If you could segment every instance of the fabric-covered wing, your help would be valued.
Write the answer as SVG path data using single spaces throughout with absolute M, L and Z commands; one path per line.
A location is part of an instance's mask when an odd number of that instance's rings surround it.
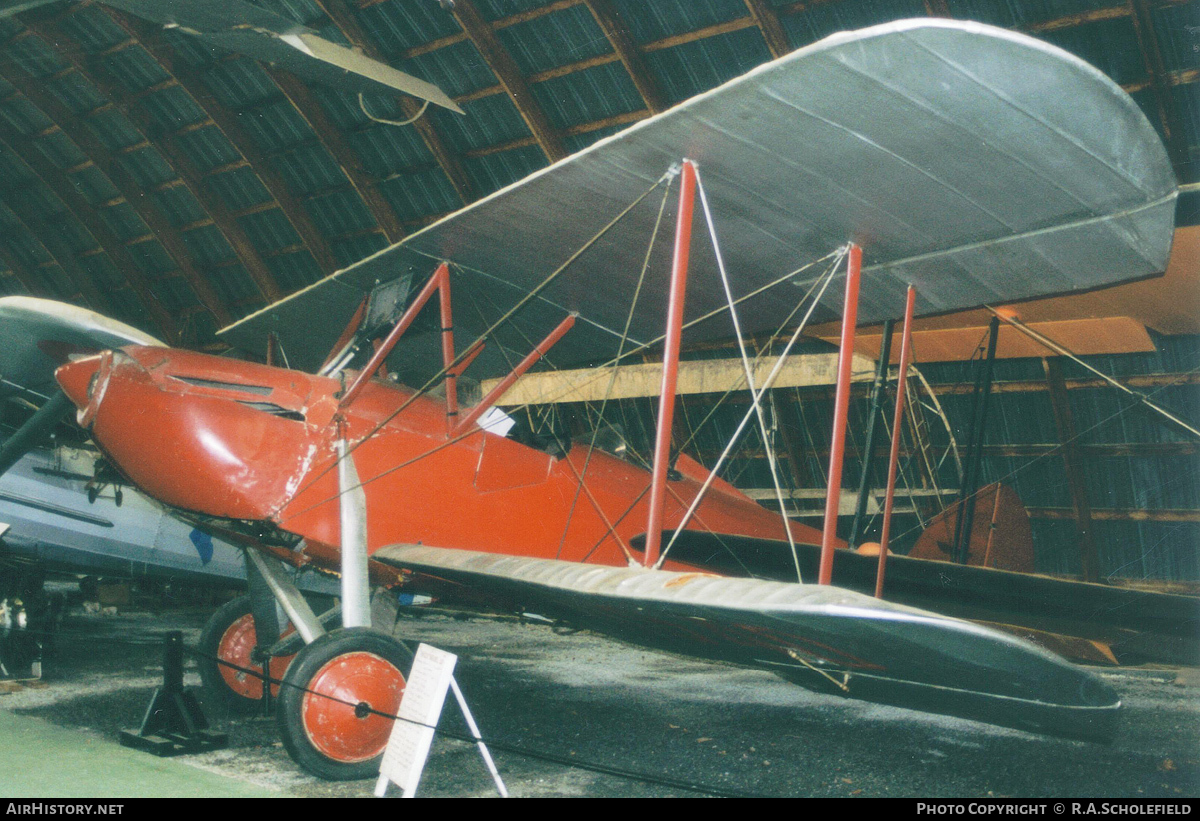
M 376 561 L 469 587 L 473 592 L 641 644 L 778 671 L 806 686 L 858 698 L 1051 734 L 1100 740 L 1111 736 L 1120 704 L 1117 694 L 1102 680 L 1023 640 L 969 623 L 886 602 L 836 587 L 729 578 L 690 573 L 620 568 L 408 545 L 379 548 L 372 556 Z
M 133 344 L 165 347 L 163 342 L 128 325 L 74 305 L 30 297 L 12 296 L 0 298 L 0 373 L 6 381 L 3 392 L 22 388 L 46 396 L 57 391 L 53 371 L 73 354 L 88 353 Z
M 295 361 L 306 346 L 326 352 L 340 328 L 319 329 L 331 306 L 355 305 L 366 288 L 411 269 L 425 275 L 442 258 L 455 264 L 456 293 L 470 292 L 475 309 L 455 311 L 460 340 L 528 292 L 684 156 L 698 162 L 736 297 L 741 296 L 853 240 L 864 248 L 864 282 L 859 320 L 866 323 L 900 315 L 906 283 L 919 287 L 918 312 L 925 314 L 1094 288 L 1164 271 L 1172 237 L 1175 179 L 1159 137 L 1134 102 L 1103 73 L 1060 49 L 1020 34 L 971 22 L 927 19 L 897 22 L 829 37 L 591 146 L 226 329 L 227 340 L 260 349 L 267 331 L 277 330 Z M 653 193 L 524 312 L 526 334 L 537 339 L 570 309 L 583 319 L 555 351 L 560 364 L 603 358 L 616 347 L 662 199 Z M 670 240 L 660 236 L 630 334 L 636 342 L 656 338 L 663 328 Z M 698 214 L 686 315 L 695 318 L 726 303 Z M 742 310 L 745 333 L 775 330 L 803 291 L 787 285 L 747 302 Z M 732 325 L 723 317 L 695 327 L 684 342 L 728 336 Z M 842 298 L 838 285 L 829 289 L 814 321 L 837 318 Z M 492 359 L 481 371 L 503 369 L 503 360 Z

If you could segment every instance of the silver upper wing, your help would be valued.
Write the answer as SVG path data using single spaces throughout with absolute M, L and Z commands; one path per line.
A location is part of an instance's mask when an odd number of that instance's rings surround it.
M 740 297 L 852 240 L 864 248 L 864 276 L 859 321 L 871 322 L 901 315 L 906 284 L 918 286 L 918 313 L 926 314 L 1088 289 L 1163 272 L 1173 232 L 1176 181 L 1158 135 L 1133 100 L 1102 72 L 1057 47 L 1018 33 L 964 21 L 923 19 L 891 23 L 828 37 L 629 128 L 487 197 L 223 331 L 231 342 L 260 349 L 269 329 L 279 333 L 293 360 L 319 360 L 366 289 L 406 271 L 431 272 L 438 259 L 455 263 L 456 306 L 456 328 L 463 341 L 536 285 L 683 157 L 697 161 L 735 294 Z M 560 363 L 601 359 L 615 349 L 648 248 L 661 198 L 653 193 L 522 313 L 526 337 L 539 338 L 568 310 L 579 311 L 582 320 L 554 351 Z M 631 325 L 631 338 L 646 342 L 662 333 L 671 242 L 664 234 L 652 252 L 650 274 Z M 695 317 L 724 305 L 725 299 L 700 214 L 696 218 L 686 316 Z M 784 285 L 742 306 L 742 329 L 746 334 L 773 330 L 788 315 L 803 290 Z M 730 335 L 729 321 L 721 318 L 693 328 L 685 342 Z M 827 293 L 813 321 L 837 318 L 843 296 L 837 283 Z M 506 367 L 496 356 L 477 367 L 485 373 Z

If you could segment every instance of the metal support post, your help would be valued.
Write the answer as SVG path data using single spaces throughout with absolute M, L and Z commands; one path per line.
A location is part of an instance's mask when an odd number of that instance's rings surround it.
M 837 378 L 826 503 L 818 579 L 819 584 L 827 585 L 831 582 L 840 495 L 850 391 L 850 381 L 857 316 L 862 250 L 858 245 L 851 244 L 849 250 Z
M 976 387 L 976 399 L 972 425 L 972 436 L 960 491 L 952 556 L 956 563 L 967 564 L 974 514 L 974 499 L 981 467 L 984 432 L 988 414 L 999 329 L 1000 319 L 994 315 L 989 325 L 988 345 L 981 375 Z
M 344 434 L 337 441 L 341 541 L 341 586 L 343 627 L 371 627 L 367 540 L 367 510 L 365 490 L 360 483 L 352 454 L 348 452 Z
M 183 687 L 183 656 L 182 633 L 174 631 L 167 634 L 164 647 L 163 682 L 155 691 L 138 731 L 122 730 L 118 740 L 122 746 L 140 749 L 158 756 L 171 756 L 223 749 L 228 746 L 228 734 L 209 732 L 207 720 L 195 695 Z
M 663 359 L 663 375 L 656 432 L 644 560 L 645 566 L 652 567 L 657 563 L 660 549 L 666 485 L 681 339 L 696 182 L 696 169 L 692 161 L 684 159 L 683 163 L 674 248 Z
M 902 331 L 896 402 L 893 418 L 891 447 L 889 457 L 889 463 L 875 592 L 875 598 L 882 598 L 895 489 L 898 472 L 898 464 L 901 433 L 907 390 L 907 373 L 912 354 L 911 326 L 914 309 L 916 292 L 914 287 L 910 285 L 907 292 L 903 330 Z
M 882 414 L 882 401 L 884 395 L 894 327 L 894 320 L 889 319 L 883 324 L 881 343 L 875 380 L 873 384 L 870 410 L 866 438 L 863 451 L 861 472 L 855 513 L 848 541 L 850 547 L 856 547 L 866 513 L 870 488 L 870 479 L 879 419 Z
M 48 438 L 52 431 L 74 406 L 72 402 L 62 390 L 58 390 L 42 405 L 40 409 L 0 446 L 0 475 L 2 475 L 33 448 Z

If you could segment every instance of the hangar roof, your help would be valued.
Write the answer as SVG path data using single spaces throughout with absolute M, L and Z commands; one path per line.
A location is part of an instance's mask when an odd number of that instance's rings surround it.
M 420 111 L 417 102 L 312 87 L 291 75 L 131 17 L 93 0 L 46 6 L 0 22 L 0 289 L 74 301 L 184 345 L 211 345 L 214 330 L 388 245 L 415 230 L 611 133 L 835 31 L 923 15 L 974 19 L 1040 36 L 1096 65 L 1129 92 L 1162 134 L 1185 194 L 1180 203 L 1181 222 L 1197 222 L 1196 188 L 1200 176 L 1200 0 L 888 0 L 457 0 L 450 10 L 437 0 L 254 0 L 257 4 L 443 88 L 466 112 L 464 117 L 432 106 L 409 126 L 382 125 L 377 119 L 408 120 Z

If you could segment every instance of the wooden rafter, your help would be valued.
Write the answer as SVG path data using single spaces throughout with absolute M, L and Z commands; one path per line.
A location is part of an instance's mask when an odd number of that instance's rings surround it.
M 759 28 L 773 58 L 779 58 L 792 51 L 790 42 L 775 10 L 766 0 L 744 0 L 751 17 Z
M 351 147 L 310 89 L 294 75 L 275 69 L 266 69 L 284 96 L 318 137 L 345 175 L 380 227 L 388 242 L 396 242 L 406 234 L 395 211 L 364 168 L 358 155 Z
M 579 5 L 585 0 L 556 0 L 545 5 L 519 12 L 496 19 L 490 24 L 494 31 L 505 28 Z M 407 57 L 416 56 L 468 40 L 465 32 L 462 31 L 428 42 L 405 52 L 403 56 Z M 364 9 L 378 4 L 384 0 L 355 0 L 354 4 L 355 8 Z
M 666 100 L 658 84 L 646 65 L 641 53 L 629 32 L 628 27 L 610 0 L 585 0 L 585 4 L 634 83 L 646 106 L 652 113 L 659 113 L 667 108 Z
M 1188 162 L 1188 153 L 1182 120 L 1169 87 L 1169 83 L 1148 3 L 1144 0 L 1129 0 L 1129 10 L 1142 59 L 1154 98 L 1158 116 L 1163 129 L 1166 145 L 1177 175 L 1181 176 Z
M 161 335 L 169 341 L 176 342 L 180 339 L 177 324 L 153 293 L 148 280 L 135 261 L 126 243 L 119 239 L 100 215 L 85 199 L 66 176 L 63 170 L 54 166 L 35 144 L 35 139 L 21 133 L 7 122 L 0 119 L 0 140 L 22 159 L 30 169 L 66 207 L 68 213 L 84 227 L 125 278 L 136 298 Z M 49 245 L 60 239 L 58 231 L 43 231 L 43 242 L 94 308 L 111 314 L 116 312 L 116 305 L 106 298 L 76 258 L 63 246 L 62 251 Z M 21 197 L 20 192 L 10 191 L 10 195 Z
M 509 95 L 546 157 L 553 163 L 568 155 L 559 135 L 551 125 L 544 111 L 534 96 L 515 61 L 497 37 L 491 25 L 483 19 L 471 0 L 456 0 L 452 13 L 461 27 Z
M 1029 24 L 1022 29 L 1029 33 L 1041 33 L 1103 21 L 1127 17 L 1131 14 L 1129 5 L 1099 8 L 1071 14 Z
M 68 177 L 92 165 L 100 170 L 121 195 L 114 201 L 100 203 L 100 207 L 109 207 L 126 202 L 148 226 L 173 260 L 181 274 L 190 285 L 200 301 L 220 324 L 229 324 L 232 316 L 209 282 L 194 266 L 190 254 L 182 238 L 182 228 L 172 227 L 161 210 L 155 207 L 134 179 L 89 128 L 52 94 L 43 83 L 0 67 L 0 77 L 16 88 L 74 143 L 88 159 L 78 166 L 63 170 Z
M 266 190 L 306 245 L 320 269 L 325 273 L 330 273 L 338 268 L 327 238 L 318 230 L 308 211 L 292 193 L 282 175 L 263 159 L 254 141 L 240 124 L 234 114 L 217 99 L 203 79 L 202 74 L 185 61 L 176 59 L 174 51 L 165 40 L 158 29 L 138 19 L 110 10 L 109 14 L 130 38 L 125 42 L 133 46 L 140 45 L 168 76 L 168 80 L 156 85 L 155 88 L 177 86 L 187 93 L 206 119 L 206 124 L 217 129 L 242 157 L 258 177 Z M 139 92 L 131 102 L 141 102 L 148 97 Z M 211 174 L 234 168 L 212 169 Z
M 413 120 L 413 126 L 464 204 L 472 202 L 477 196 L 474 185 L 453 148 L 444 140 L 428 116 L 418 116 L 421 106 L 413 98 L 403 97 L 400 102 L 405 118 Z M 351 44 L 362 51 L 365 56 L 386 64 L 387 59 L 360 25 L 356 17 L 341 0 L 332 3 L 315 0 L 317 6 L 322 8 Z
M 222 201 L 203 182 L 202 175 L 178 147 L 149 129 L 149 115 L 142 109 L 139 123 L 133 113 L 139 109 L 136 102 L 128 99 L 132 94 L 119 84 L 104 78 L 100 72 L 87 72 L 71 48 L 59 48 L 56 53 L 64 61 L 86 78 L 111 102 L 130 115 L 130 120 L 141 132 L 141 140 L 114 152 L 120 154 L 151 147 L 160 152 L 183 181 L 189 190 L 209 215 L 241 261 L 249 275 L 267 301 L 274 301 L 284 296 L 274 276 L 261 259 L 242 226 L 238 224 Z M 55 27 L 34 31 L 49 42 L 61 43 L 68 37 Z M 40 23 L 31 21 L 28 28 L 40 27 Z

